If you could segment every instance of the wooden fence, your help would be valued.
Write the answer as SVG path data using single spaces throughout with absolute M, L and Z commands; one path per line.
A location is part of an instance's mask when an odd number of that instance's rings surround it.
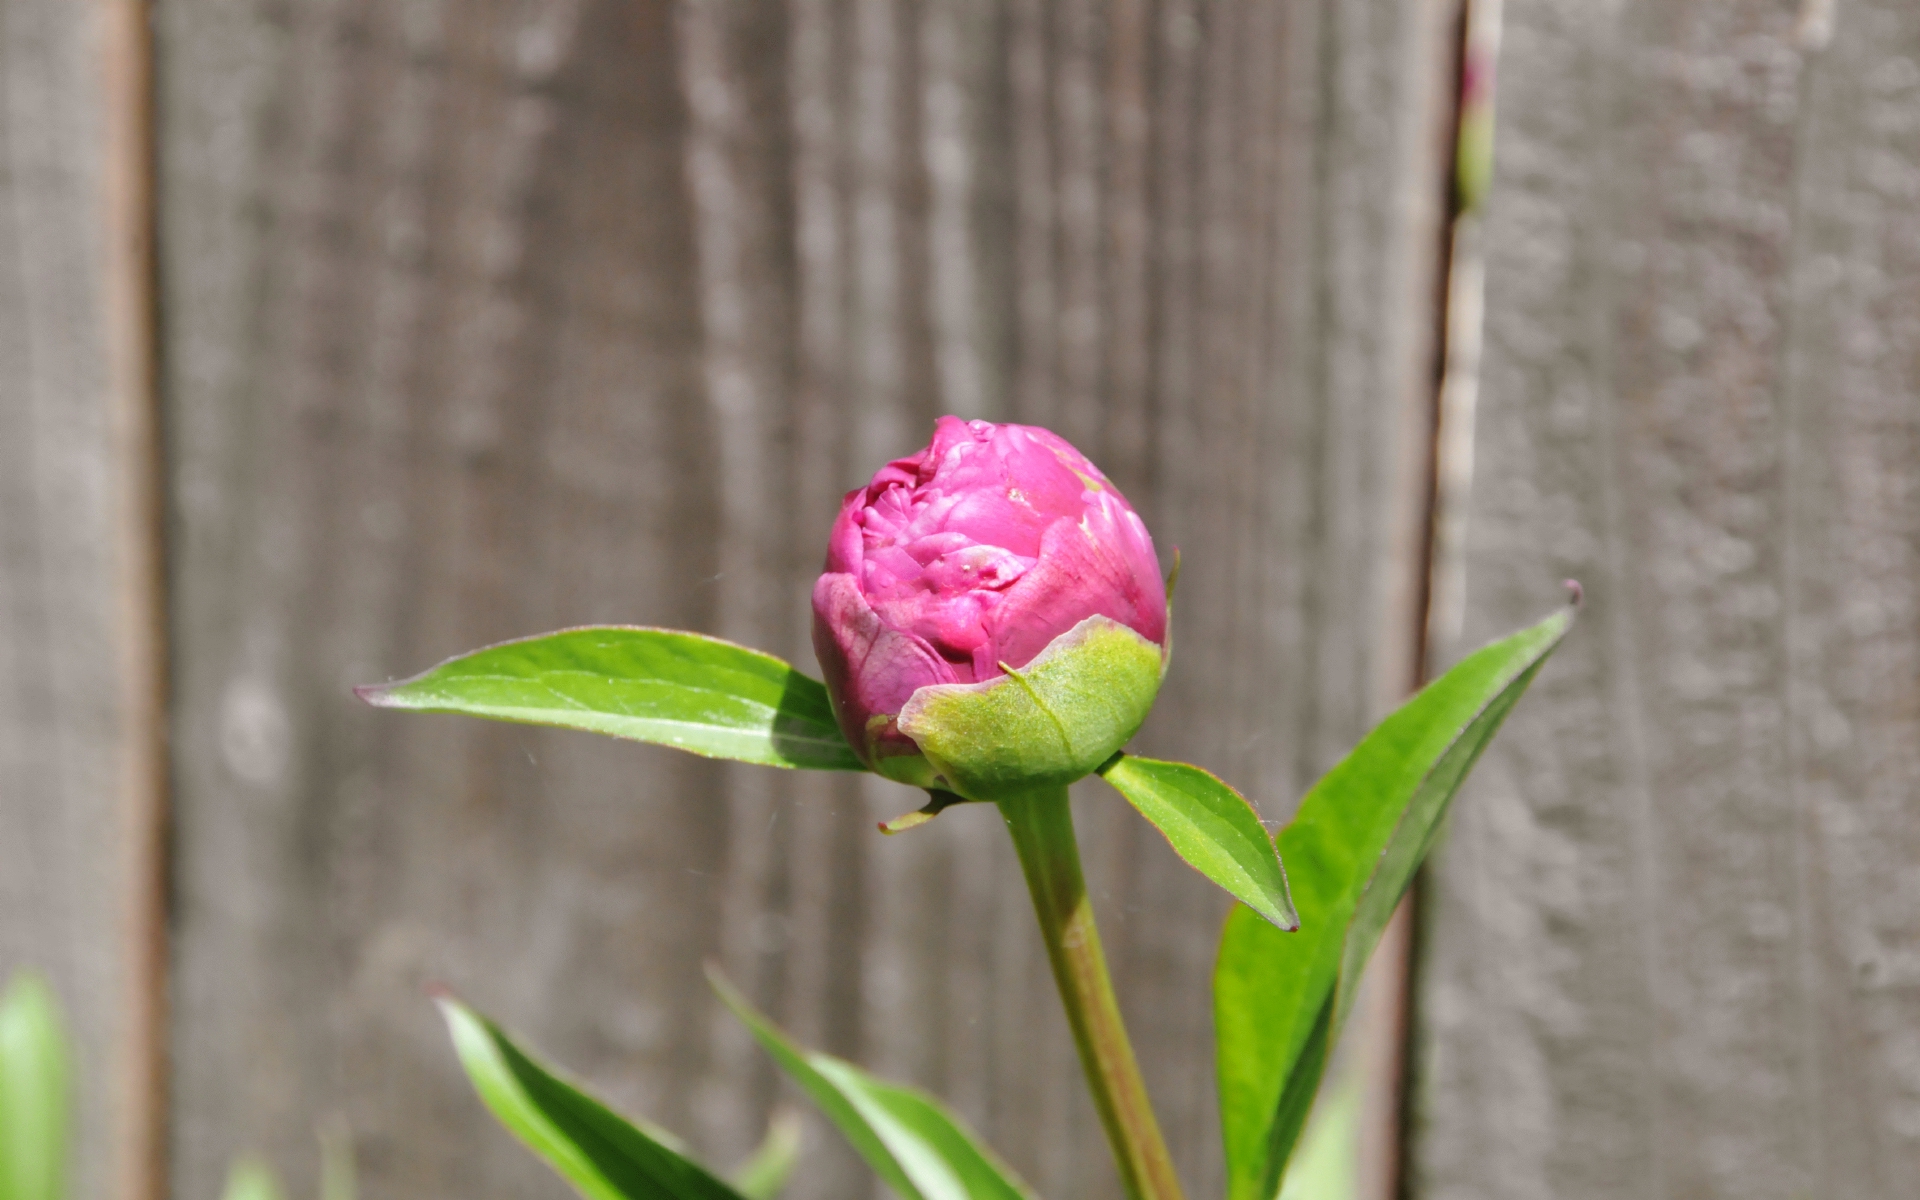
M 1920 1192 L 1920 644 L 1920 6 L 1864 0 L 1822 4 L 1512 0 L 1506 5 L 1496 179 L 1487 214 L 1486 340 L 1467 562 L 1469 641 L 1531 615 L 1546 573 L 1585 580 L 1590 611 L 1464 795 L 1428 904 L 1415 1194 L 1441 1200 L 1552 1197 L 1898 1197 Z
M 234 1153 L 258 1148 L 311 1195 L 316 1124 L 346 1123 L 367 1197 L 564 1195 L 470 1098 L 423 991 L 445 982 L 616 1099 L 727 1162 L 751 1148 L 780 1085 L 700 981 L 711 958 L 804 1039 L 944 1094 L 1053 1200 L 1115 1193 L 1011 858 L 989 814 L 959 810 L 892 840 L 872 828 L 911 802 L 891 785 L 757 773 L 573 735 L 364 710 L 346 691 L 493 639 L 609 620 L 702 628 L 808 662 L 805 598 L 839 494 L 951 412 L 1049 424 L 1089 451 L 1184 558 L 1176 666 L 1142 743 L 1221 770 L 1275 819 L 1420 675 L 1459 1 L 791 0 L 787 3 L 4 0 L 0 12 L 0 738 L 0 972 L 40 963 L 66 1002 L 83 1054 L 75 1200 L 213 1196 Z M 1587 582 L 1590 613 L 1482 767 L 1422 902 L 1405 1181 L 1412 1196 L 1900 1197 L 1920 1178 L 1920 702 L 1920 14 L 1905 0 L 1507 0 L 1497 170 L 1486 218 L 1487 336 L 1466 562 L 1469 641 L 1541 613 L 1570 574 Z M 1145 1068 L 1191 1194 L 1219 1191 L 1205 987 L 1223 902 L 1095 784 L 1079 801 L 1090 875 Z M 792 1197 L 873 1195 L 859 1163 L 817 1124 Z M 1392 1195 L 1392 1063 L 1369 1137 L 1370 1196 Z M 1372 1028 L 1392 1047 L 1392 988 Z

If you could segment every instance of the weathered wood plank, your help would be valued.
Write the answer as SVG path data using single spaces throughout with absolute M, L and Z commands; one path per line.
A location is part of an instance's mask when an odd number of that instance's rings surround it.
M 71 5 L 30 1 L 0 7 L 0 436 L 0 938 L 0 982 L 22 967 L 44 970 L 60 996 L 78 1052 L 76 1138 L 71 1188 L 78 1199 L 150 1197 L 160 1123 L 158 1079 L 159 845 L 164 791 L 159 704 L 158 520 L 151 494 L 155 464 L 148 321 L 142 12 L 132 4 Z
M 1920 369 L 1912 352 L 1920 301 L 1920 12 L 1908 3 L 1584 3 L 1514 0 L 1506 5 L 1496 176 L 1488 217 L 1487 338 L 1468 560 L 1470 641 L 1549 605 L 1559 576 L 1585 580 L 1590 610 L 1465 795 L 1432 892 L 1417 1181 L 1425 1197 L 1907 1196 L 1920 1172 L 1911 871 L 1920 767 L 1920 504 Z
M 175 463 L 179 787 L 175 1189 L 206 1195 L 233 1151 L 262 1145 L 303 1187 L 314 1121 L 343 1112 L 357 1136 L 366 1196 L 560 1194 L 467 1097 L 420 989 L 444 981 L 722 1163 L 747 1152 L 779 1087 L 769 1067 L 705 993 L 697 967 L 710 956 L 805 1039 L 947 1094 L 1047 1196 L 1066 1200 L 1115 1190 L 1011 855 L 990 811 L 962 809 L 897 840 L 871 830 L 914 800 L 890 785 L 728 768 L 574 736 L 360 711 L 343 690 L 491 639 L 576 622 L 630 619 L 714 630 L 807 662 L 807 595 L 839 493 L 920 441 L 941 411 L 1050 423 L 1083 444 L 1185 557 L 1177 666 L 1143 744 L 1221 769 L 1277 818 L 1408 678 L 1430 363 L 1435 158 L 1422 120 L 1444 55 L 1422 5 L 1071 5 L 795 0 L 783 9 L 580 1 L 527 7 L 189 0 L 161 10 L 167 379 Z M 1219 1183 L 1205 989 L 1223 902 L 1096 784 L 1079 805 L 1090 870 L 1126 1005 L 1181 1168 L 1200 1195 Z M 795 1197 L 869 1195 L 865 1172 L 815 1125 Z

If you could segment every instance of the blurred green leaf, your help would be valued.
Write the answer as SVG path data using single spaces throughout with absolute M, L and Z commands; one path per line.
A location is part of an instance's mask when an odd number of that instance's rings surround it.
M 953 1115 L 926 1093 L 878 1081 L 845 1061 L 796 1046 L 715 971 L 708 970 L 714 989 L 782 1068 L 812 1098 L 888 1187 L 904 1200 L 1032 1200 L 1030 1191 Z
M 1187 764 L 1122 755 L 1111 761 L 1099 771 L 1161 833 L 1183 860 L 1282 931 L 1299 928 L 1282 862 L 1256 811 L 1236 790 L 1203 769 Z
M 45 979 L 36 973 L 22 972 L 13 977 L 0 1001 L 0 1200 L 63 1200 L 70 1107 L 70 1053 L 58 1003 Z
M 690 1158 L 677 1140 L 663 1131 L 625 1119 L 524 1053 L 496 1026 L 457 1001 L 445 997 L 439 1002 L 461 1062 L 477 1091 L 495 1117 L 589 1200 L 743 1200 L 740 1194 Z
M 276 1175 L 266 1163 L 256 1158 L 248 1157 L 236 1161 L 231 1167 L 222 1200 L 283 1200 L 283 1193 Z
M 801 1125 L 798 1112 L 782 1106 L 774 1112 L 762 1143 L 750 1159 L 733 1173 L 732 1184 L 747 1200 L 773 1200 L 783 1188 L 798 1158 L 801 1140 Z
M 1217 1071 L 1230 1200 L 1272 1200 L 1318 1084 L 1329 1044 L 1338 1035 L 1366 960 L 1432 842 L 1448 803 L 1465 775 L 1571 623 L 1574 613 L 1568 609 L 1475 652 L 1390 715 L 1311 790 L 1278 841 L 1302 924 L 1300 932 L 1286 936 L 1250 910 L 1237 905 L 1226 925 L 1214 980 Z
M 1322 1097 L 1307 1123 L 1298 1150 L 1288 1165 L 1278 1200 L 1355 1200 L 1358 1189 L 1359 1128 L 1362 1092 L 1357 1073 L 1344 1072 Z
M 591 627 L 563 631 L 490 646 L 449 660 L 409 680 L 355 689 L 360 697 L 376 706 L 470 715 L 505 721 L 570 728 L 669 746 L 705 756 L 783 767 L 846 770 L 865 770 L 839 731 L 825 686 L 770 655 L 695 633 L 634 627 Z
M 318 1132 L 321 1153 L 320 1200 L 355 1200 L 356 1192 L 355 1163 L 350 1129 L 343 1118 L 336 1117 L 324 1123 Z

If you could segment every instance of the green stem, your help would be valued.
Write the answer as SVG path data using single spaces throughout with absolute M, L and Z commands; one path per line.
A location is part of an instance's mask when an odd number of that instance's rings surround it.
M 998 804 L 1013 839 L 1034 903 L 1051 965 L 1092 1095 L 1118 1164 L 1127 1194 L 1135 1200 L 1181 1200 L 1181 1190 L 1135 1059 L 1111 985 L 1080 866 L 1066 788 L 1054 788 L 1003 800 Z

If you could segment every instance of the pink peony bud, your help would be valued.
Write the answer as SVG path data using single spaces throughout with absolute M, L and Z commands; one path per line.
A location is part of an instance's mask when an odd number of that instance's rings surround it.
M 1134 646 L 1151 649 L 1155 666 L 1149 687 L 1128 667 L 1128 694 L 1115 712 L 1087 723 L 1063 719 L 1076 702 L 1026 686 L 1020 690 L 1042 709 L 1043 737 L 1067 749 L 1038 775 L 1091 771 L 1130 737 L 1150 705 L 1167 639 L 1167 597 L 1150 537 L 1141 519 L 1094 465 L 1063 439 L 1042 428 L 948 418 L 938 420 L 931 444 L 917 455 L 892 462 L 845 499 L 814 594 L 813 642 L 844 734 L 868 766 L 906 783 L 964 791 L 965 764 L 950 764 L 915 736 L 914 714 L 936 698 L 991 693 L 1054 648 L 1052 659 L 1084 644 L 1119 645 L 1128 662 L 1143 661 Z M 1114 687 L 1112 654 L 1102 653 L 1100 663 L 1065 673 L 1057 662 L 1048 676 L 1064 687 Z M 996 737 L 1028 738 L 1021 730 Z

